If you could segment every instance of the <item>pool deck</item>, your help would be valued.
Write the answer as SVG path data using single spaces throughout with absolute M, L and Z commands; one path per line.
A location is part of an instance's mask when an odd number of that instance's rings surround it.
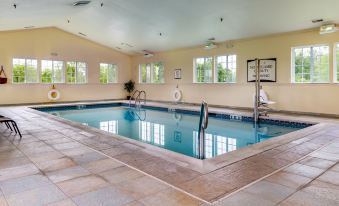
M 271 118 L 320 123 L 314 126 L 283 136 L 269 142 L 227 154 L 200 165 L 197 161 L 173 160 L 172 156 L 161 155 L 145 146 L 101 131 L 38 112 L 24 106 L 16 107 L 0 107 L 0 114 L 11 117 L 17 121 L 23 134 L 21 141 L 0 124 L 0 205 L 130 205 L 285 205 L 339 205 L 339 120 L 303 115 L 272 114 Z M 158 103 L 149 103 L 154 106 L 159 106 L 198 110 L 198 107 L 185 105 L 170 105 Z M 218 108 L 210 108 L 210 111 L 248 115 L 249 112 Z

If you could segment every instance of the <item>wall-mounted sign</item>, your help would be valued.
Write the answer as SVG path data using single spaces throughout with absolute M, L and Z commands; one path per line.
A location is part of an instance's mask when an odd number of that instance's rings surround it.
M 175 69 L 174 72 L 174 79 L 181 79 L 181 69 Z
M 260 70 L 260 78 L 261 82 L 276 82 L 276 58 L 272 58 L 268 59 L 261 59 L 259 60 Z M 248 60 L 247 63 L 247 81 L 250 82 L 255 82 L 256 78 L 256 61 L 254 60 Z

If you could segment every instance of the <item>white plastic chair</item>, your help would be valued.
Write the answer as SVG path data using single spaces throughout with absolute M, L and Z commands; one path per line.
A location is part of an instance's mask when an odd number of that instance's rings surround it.
M 272 101 L 269 100 L 267 95 L 265 91 L 262 89 L 260 91 L 260 104 L 264 106 L 266 106 L 276 104 L 276 102 Z

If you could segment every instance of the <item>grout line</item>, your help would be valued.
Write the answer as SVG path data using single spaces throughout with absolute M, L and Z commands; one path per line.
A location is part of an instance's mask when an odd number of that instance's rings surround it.
M 338 139 L 336 139 L 329 142 L 327 143 L 329 144 L 324 145 L 310 153 L 293 162 L 271 173 L 243 187 L 231 193 L 230 193 L 224 197 L 223 197 L 212 203 L 213 204 L 217 203 L 225 199 L 226 199 L 231 196 L 255 184 L 256 183 L 261 181 L 267 178 L 268 177 L 273 175 L 285 169 L 290 166 L 299 162 L 304 159 L 305 159 L 314 153 L 318 152 L 319 151 L 333 142 L 338 141 Z
M 47 178 L 50 182 L 50 184 L 52 184 L 56 186 L 60 191 L 61 192 L 65 195 L 66 199 L 62 199 L 52 202 L 46 204 L 49 204 L 56 203 L 60 201 L 67 200 L 67 198 L 71 200 L 74 204 L 76 204 L 73 200 L 71 196 L 67 195 L 61 188 L 48 177 L 45 172 L 42 171 L 35 162 L 30 159 L 25 152 L 21 151 L 21 149 L 16 145 L 12 143 L 15 141 L 15 135 L 13 141 L 11 141 L 7 139 L 10 143 L 26 157 L 31 163 L 32 164 L 36 167 L 41 174 L 42 175 Z M 29 135 L 33 137 L 38 139 L 39 141 L 36 142 L 42 142 L 48 146 L 50 146 L 42 140 L 36 137 L 29 132 L 28 131 L 26 135 Z M 39 175 L 39 172 L 38 174 L 34 174 L 23 176 L 24 177 L 36 175 Z M 34 189 L 25 190 L 28 191 L 33 190 L 38 188 L 32 188 Z M 18 177 L 16 178 L 12 178 L 15 179 L 20 178 L 22 177 Z M 58 152 L 54 147 L 53 150 L 57 151 Z M 20 142 L 23 139 L 19 139 Z M 5 197 L 6 201 L 8 200 Z M 30 143 L 25 143 L 28 144 Z

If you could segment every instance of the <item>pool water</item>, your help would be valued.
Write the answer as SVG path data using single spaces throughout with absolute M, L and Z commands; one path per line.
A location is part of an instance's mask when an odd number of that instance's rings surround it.
M 90 108 L 92 109 L 80 108 L 49 109 L 45 111 L 54 115 L 92 127 L 94 127 L 113 134 L 116 134 L 159 147 L 192 157 L 197 157 L 198 129 L 199 115 L 180 113 L 173 111 L 162 111 L 151 109 L 132 109 L 127 107 L 117 106 L 119 107 Z M 230 120 L 214 117 L 210 117 L 208 126 L 205 136 L 205 157 L 210 158 L 272 138 L 301 129 L 300 127 L 284 126 L 262 123 L 255 127 L 253 123 L 248 121 Z

